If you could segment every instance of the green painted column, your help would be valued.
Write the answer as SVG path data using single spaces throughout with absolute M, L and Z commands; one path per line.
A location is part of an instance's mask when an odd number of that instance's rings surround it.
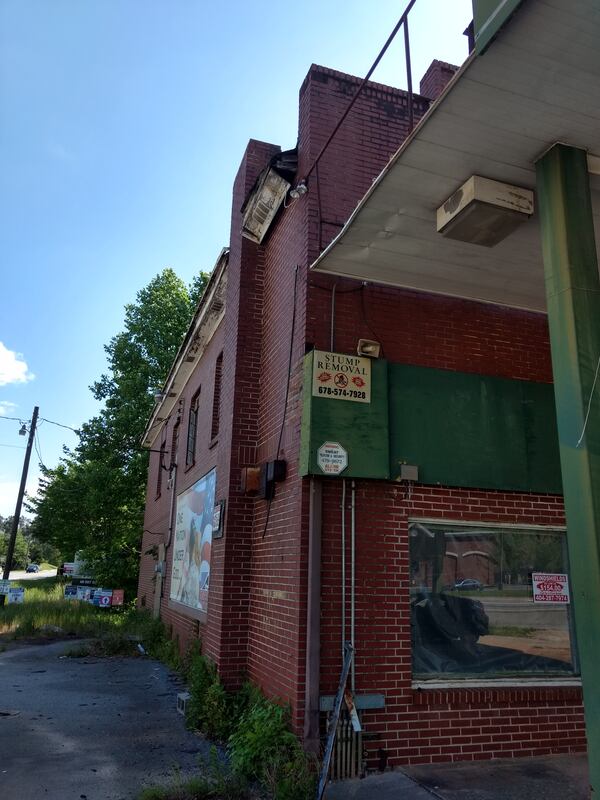
M 582 677 L 589 756 L 591 786 L 600 790 L 600 620 L 600 378 L 592 394 L 600 352 L 600 286 L 586 153 L 579 149 L 556 143 L 537 163 L 537 185 L 554 381 L 561 464 L 567 523 L 571 581 Z M 591 404 L 585 432 L 582 436 L 591 397 Z

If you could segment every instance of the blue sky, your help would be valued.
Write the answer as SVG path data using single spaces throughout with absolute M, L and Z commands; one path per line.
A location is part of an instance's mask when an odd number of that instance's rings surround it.
M 171 266 L 187 282 L 199 269 L 209 270 L 228 237 L 232 182 L 248 138 L 257 138 L 293 148 L 296 139 L 298 90 L 311 62 L 364 76 L 406 4 L 384 0 L 372 5 L 360 0 L 306 0 L 301 4 L 254 2 L 209 3 L 197 0 L 4 0 L 0 4 L 0 224 L 2 307 L 0 322 L 0 415 L 29 419 L 36 403 L 42 417 L 76 427 L 98 410 L 88 387 L 105 369 L 103 345 L 122 328 L 123 306 L 164 267 Z M 433 58 L 461 64 L 468 51 L 462 32 L 472 17 L 470 0 L 418 0 L 410 16 L 414 79 L 418 81 Z M 18 423 L 0 419 L 0 515 L 12 514 L 24 452 Z M 43 422 L 38 435 L 44 463 L 54 466 L 64 444 L 73 445 L 76 437 L 68 431 Z M 383 61 L 374 79 L 404 87 L 403 50 L 399 37 Z M 28 491 L 35 492 L 38 476 L 37 455 L 32 459 Z

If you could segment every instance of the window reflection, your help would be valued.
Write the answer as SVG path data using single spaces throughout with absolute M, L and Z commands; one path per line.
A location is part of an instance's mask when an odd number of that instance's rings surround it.
M 531 572 L 568 573 L 565 533 L 554 530 L 547 531 L 429 524 L 414 522 L 409 525 L 411 569 L 411 611 L 413 672 L 416 677 L 433 677 L 450 673 L 456 676 L 558 675 L 573 674 L 575 670 L 571 632 L 570 605 L 533 604 Z

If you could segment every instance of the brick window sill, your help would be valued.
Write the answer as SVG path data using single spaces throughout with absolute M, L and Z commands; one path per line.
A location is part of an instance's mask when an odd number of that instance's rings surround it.
M 582 702 L 581 680 L 579 677 L 566 678 L 499 679 L 451 681 L 412 681 L 412 700 L 414 705 L 433 706 L 495 704 L 509 704 L 517 702 L 542 702 L 563 701 Z

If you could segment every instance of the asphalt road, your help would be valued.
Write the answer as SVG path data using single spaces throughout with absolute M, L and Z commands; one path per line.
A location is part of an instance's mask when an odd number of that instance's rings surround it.
M 177 767 L 183 775 L 198 772 L 199 757 L 207 754 L 209 746 L 203 739 L 186 730 L 183 719 L 176 711 L 176 695 L 181 689 L 180 681 L 161 664 L 146 658 L 60 658 L 62 653 L 77 643 L 64 642 L 45 645 L 21 645 L 0 654 L 0 798 L 6 800 L 132 800 L 144 786 L 168 782 Z
M 19 580 L 17 581 L 29 580 L 34 581 L 42 578 L 55 577 L 57 574 L 57 568 L 47 570 L 41 570 L 36 573 L 28 573 L 24 570 L 11 570 L 9 577 L 9 580 Z

